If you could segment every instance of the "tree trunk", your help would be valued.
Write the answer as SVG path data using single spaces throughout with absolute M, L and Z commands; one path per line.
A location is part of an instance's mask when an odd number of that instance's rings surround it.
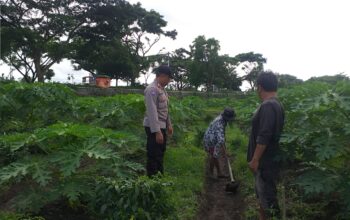
M 136 84 L 136 79 L 137 78 L 133 77 L 131 79 L 131 85 L 133 88 Z
M 38 79 L 38 82 L 44 82 L 44 72 L 41 68 L 40 61 L 40 57 L 36 57 L 35 59 L 34 57 L 34 62 L 36 74 Z
M 27 82 L 25 83 L 32 83 L 33 82 L 32 79 L 33 78 L 31 78 L 26 75 L 22 78 Z

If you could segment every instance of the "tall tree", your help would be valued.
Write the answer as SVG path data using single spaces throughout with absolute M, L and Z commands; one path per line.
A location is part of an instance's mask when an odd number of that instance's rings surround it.
M 189 81 L 188 76 L 189 78 L 189 70 L 191 61 L 190 58 L 191 55 L 190 52 L 183 48 L 179 48 L 174 51 L 174 52 L 170 54 L 169 61 L 169 65 L 170 63 L 173 73 L 174 79 L 174 83 L 177 90 L 182 90 L 190 87 Z
M 238 76 L 237 71 L 236 73 L 237 63 L 237 59 L 234 57 L 230 57 L 226 55 L 222 56 L 222 58 L 224 61 L 224 71 L 226 71 L 226 73 L 223 79 L 222 86 L 222 87 L 227 89 L 236 91 L 240 91 L 240 87 L 242 84 L 242 78 Z
M 117 39 L 115 41 L 105 42 L 83 43 L 83 45 L 75 47 L 77 48 L 71 58 L 75 64 L 74 66 L 76 70 L 83 69 L 89 72 L 93 75 L 107 75 L 114 79 L 131 80 L 136 69 L 129 52 L 125 46 Z
M 251 89 L 256 89 L 256 81 L 259 73 L 264 70 L 264 64 L 265 64 L 267 60 L 263 56 L 262 54 L 251 52 L 247 52 L 249 53 L 242 53 L 235 56 L 237 60 L 237 66 L 241 66 L 242 70 L 246 72 L 245 77 L 244 75 L 243 80 L 246 80 L 250 85 Z
M 167 31 L 163 29 L 168 25 L 161 14 L 153 10 L 148 11 L 141 7 L 140 2 L 134 6 L 134 11 L 135 21 L 127 30 L 125 36 L 122 37 L 122 41 L 124 45 L 128 48 L 131 55 L 136 68 L 135 72 L 131 81 L 132 84 L 135 83 L 135 79 L 141 74 L 146 74 L 151 64 L 155 61 L 153 56 L 148 56 L 149 53 L 154 46 L 158 43 L 162 36 L 164 37 L 168 37 L 174 40 L 178 34 L 176 30 Z
M 152 10 L 148 11 L 142 8 L 140 4 L 132 5 L 126 4 L 115 7 L 107 7 L 97 14 L 102 14 L 105 20 L 98 18 L 92 17 L 91 20 L 95 19 L 95 23 L 105 26 L 106 22 L 111 25 L 111 29 L 103 28 L 96 28 L 91 32 L 88 28 L 86 31 L 82 31 L 76 41 L 75 52 L 71 58 L 77 69 L 85 69 L 94 75 L 102 73 L 116 79 L 123 79 L 134 83 L 136 78 L 148 68 L 151 62 L 147 55 L 150 50 L 159 40 L 162 35 L 176 37 L 176 31 L 167 32 L 162 29 L 166 26 L 166 22 L 160 14 Z M 111 31 L 106 33 L 106 29 Z M 155 39 L 150 39 L 155 36 Z
M 165 53 L 152 56 L 149 56 L 150 60 L 152 60 L 153 64 L 152 65 L 153 67 L 158 65 L 161 64 L 169 65 L 171 67 L 172 73 L 174 78 L 173 79 L 174 83 L 172 84 L 176 90 L 182 90 L 186 88 L 191 87 L 189 80 L 190 65 L 192 61 L 191 58 L 191 52 L 183 48 L 179 48 L 172 52 Z
M 300 79 L 299 79 L 296 77 L 292 75 L 286 74 L 282 74 L 274 73 L 277 75 L 278 81 L 278 87 L 283 88 L 293 85 L 300 84 L 304 81 Z
M 125 56 L 128 48 L 132 48 L 126 36 L 133 35 L 137 33 L 147 33 L 169 35 L 175 36 L 177 32 L 166 32 L 161 29 L 167 24 L 157 12 L 144 10 L 140 4 L 132 5 L 124 0 L 98 0 L 94 1 L 88 0 L 6 0 L 1 2 L 1 32 L 2 42 L 1 47 L 2 51 L 1 58 L 6 63 L 14 67 L 29 82 L 38 81 L 43 82 L 53 64 L 60 62 L 64 58 L 72 59 L 77 68 L 84 68 L 97 74 L 99 62 L 95 62 L 96 51 L 112 53 L 115 58 L 121 58 L 112 66 L 117 67 L 121 63 L 126 62 L 128 71 L 133 73 L 129 78 L 133 79 L 138 75 L 139 63 L 136 56 Z M 139 51 L 142 43 L 138 42 L 135 51 Z M 120 70 L 121 75 L 125 74 L 125 65 L 124 70 Z M 106 47 L 115 47 L 113 52 Z M 130 65 L 131 58 L 136 65 Z M 86 64 L 89 62 L 96 66 Z M 105 65 L 110 66 L 110 61 Z M 78 51 L 86 51 L 84 54 Z
M 32 82 L 36 80 L 43 82 L 47 73 L 53 73 L 49 71 L 53 64 L 59 62 L 66 56 L 73 38 L 77 32 L 78 29 L 84 25 L 84 20 L 76 18 L 86 13 L 84 8 L 79 5 L 77 1 L 59 0 L 7 0 L 1 2 L 1 36 L 2 40 L 1 49 L 1 59 L 6 63 L 15 68 L 24 78 L 28 82 Z
M 204 36 L 198 36 L 194 41 L 192 47 L 191 45 L 191 49 L 192 57 L 193 61 L 190 68 L 191 73 L 189 77 L 190 83 L 197 88 L 201 85 L 205 85 L 207 89 L 210 89 L 217 81 L 220 77 L 220 73 L 219 69 L 220 63 L 219 55 L 218 53 L 220 49 L 219 41 L 213 38 L 206 39 Z
M 340 81 L 349 81 L 350 79 L 350 78 L 343 73 L 340 73 L 333 76 L 330 76 L 328 75 L 316 77 L 312 77 L 306 81 L 317 81 L 324 82 L 332 84 L 335 84 L 339 82 Z
M 116 79 L 130 80 L 135 70 L 135 65 L 133 64 L 131 56 L 127 48 L 122 43 L 121 38 L 127 34 L 129 26 L 133 24 L 136 19 L 134 6 L 123 0 L 111 0 L 95 1 L 89 2 L 85 0 L 87 2 L 80 2 L 88 8 L 91 7 L 91 12 L 85 15 L 90 24 L 81 28 L 74 39 L 72 48 L 72 52 L 69 57 L 77 70 L 83 69 L 89 72 L 93 75 L 101 74 L 106 75 Z
M 235 90 L 239 89 L 241 82 L 240 78 L 236 75 L 235 66 L 237 62 L 237 58 L 230 57 L 227 55 L 219 55 L 220 46 L 219 41 L 213 38 L 206 39 L 204 36 L 200 36 L 195 39 L 191 48 L 191 55 L 192 61 L 190 65 L 190 69 L 189 80 L 192 85 L 197 88 L 202 85 L 206 87 L 208 91 L 212 89 L 214 85 L 219 88 L 235 89 Z

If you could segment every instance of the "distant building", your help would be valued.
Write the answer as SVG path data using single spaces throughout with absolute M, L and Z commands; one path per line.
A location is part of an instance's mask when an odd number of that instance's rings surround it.
M 91 75 L 82 77 L 82 83 L 86 85 L 95 85 L 96 83 L 95 78 L 90 74 Z

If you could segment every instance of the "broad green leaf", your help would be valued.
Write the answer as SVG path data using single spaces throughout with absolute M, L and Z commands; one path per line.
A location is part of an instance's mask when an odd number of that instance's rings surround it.
M 51 172 L 44 169 L 47 169 L 47 165 L 45 164 L 34 163 L 31 168 L 32 170 L 32 176 L 34 180 L 38 182 L 41 186 L 46 186 L 52 178 L 50 175 L 51 175 Z
M 18 162 L 14 162 L 16 163 L 11 163 L 10 165 L 3 167 L 0 170 L 0 179 L 1 183 L 2 183 L 6 182 L 12 178 L 17 178 L 22 177 L 28 174 L 30 169 L 32 166 L 33 165 L 29 162 L 30 163 Z

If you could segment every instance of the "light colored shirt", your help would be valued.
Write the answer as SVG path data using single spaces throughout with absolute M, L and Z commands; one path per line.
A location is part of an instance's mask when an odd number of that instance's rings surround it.
M 222 147 L 225 143 L 225 129 L 226 123 L 222 117 L 223 116 L 219 115 L 213 120 L 208 128 L 205 133 L 204 138 L 204 145 L 206 149 L 211 148 L 218 148 Z
M 155 80 L 155 81 L 148 86 L 147 87 L 144 92 L 144 98 L 146 107 L 146 111 L 144 120 L 143 125 L 146 127 L 150 127 L 151 132 L 154 133 L 171 126 L 171 121 L 169 115 L 168 104 L 169 106 L 169 100 L 168 95 L 165 89 Z

